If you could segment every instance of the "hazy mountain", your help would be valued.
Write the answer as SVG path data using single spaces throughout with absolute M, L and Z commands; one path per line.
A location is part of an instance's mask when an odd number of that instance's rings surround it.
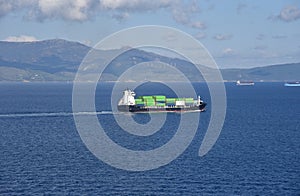
M 62 71 L 76 71 L 78 67 L 78 62 L 80 62 L 84 56 L 90 49 L 90 48 L 82 44 L 74 42 L 71 42 L 59 39 L 51 40 L 32 42 L 0 42 L 0 60 L 1 66 L 6 64 L 12 67 L 23 69 L 35 70 L 39 70 L 44 71 L 50 73 L 54 73 Z
M 49 40 L 34 42 L 0 42 L 0 81 L 72 81 L 79 66 L 82 61 L 91 48 L 82 44 L 59 39 Z M 143 70 L 132 73 L 137 80 L 145 80 L 144 73 L 151 73 L 157 75 L 156 80 L 165 79 L 177 81 L 177 79 L 171 71 L 157 62 L 161 62 L 172 65 L 185 74 L 190 80 L 197 81 L 203 81 L 203 78 L 196 68 L 190 63 L 181 59 L 167 57 L 137 49 L 132 49 L 123 53 L 114 59 L 105 70 L 103 76 L 102 80 L 115 80 L 124 72 L 134 65 L 146 62 L 152 62 L 152 64 Z M 293 64 L 274 65 L 256 68 L 246 69 L 221 69 L 224 80 L 234 81 L 239 79 L 244 80 L 249 80 L 260 81 L 258 80 L 271 81 L 300 80 L 300 63 Z M 108 57 L 120 51 L 116 50 L 107 50 L 107 51 L 93 50 L 98 61 L 103 63 L 107 61 Z M 88 74 L 95 74 L 97 67 L 97 62 L 94 68 L 92 67 L 85 72 Z M 209 68 L 203 67 L 204 69 L 209 70 Z M 139 74 L 142 77 L 138 78 Z
M 262 81 L 260 80 L 267 81 L 293 81 L 300 80 L 300 63 L 291 63 L 289 64 L 270 65 L 268 66 L 259 67 L 248 69 L 226 69 L 222 70 L 222 74 L 224 79 L 227 80 L 245 80 Z

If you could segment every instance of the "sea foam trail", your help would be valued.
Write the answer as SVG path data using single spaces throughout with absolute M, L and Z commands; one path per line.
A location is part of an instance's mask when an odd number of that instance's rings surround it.
M 6 118 L 23 117 L 49 117 L 53 116 L 54 117 L 61 116 L 65 116 L 82 115 L 98 115 L 115 114 L 111 111 L 102 111 L 98 112 L 74 112 L 76 113 L 70 112 L 59 112 L 35 113 L 14 113 L 0 114 L 0 118 Z

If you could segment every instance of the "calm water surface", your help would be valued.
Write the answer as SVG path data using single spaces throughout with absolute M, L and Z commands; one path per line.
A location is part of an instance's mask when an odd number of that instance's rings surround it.
M 192 143 L 184 153 L 170 164 L 154 170 L 142 172 L 132 172 L 116 169 L 98 160 L 85 146 L 81 140 L 75 126 L 72 114 L 72 84 L 49 83 L 45 84 L 33 84 L 1 83 L 0 89 L 0 195 L 66 194 L 77 195 L 178 195 L 300 195 L 300 88 L 292 88 L 284 87 L 282 83 L 258 83 L 254 86 L 242 87 L 230 83 L 226 83 L 227 99 L 227 114 L 224 126 L 218 141 L 209 153 L 203 157 L 198 157 L 198 151 L 209 122 L 210 114 L 210 99 L 208 90 L 205 84 L 195 84 L 195 89 L 208 104 L 207 112 L 201 113 L 200 124 L 196 135 Z M 171 114 L 167 115 L 167 121 L 161 131 L 147 139 L 133 137 L 120 131 L 111 113 L 106 112 L 103 114 L 99 113 L 98 118 L 110 137 L 119 144 L 131 149 L 153 149 L 167 142 L 172 136 L 178 125 L 180 114 Z M 97 88 L 96 99 L 96 105 L 97 111 L 110 111 L 110 89 L 113 84 L 102 84 Z M 169 96 L 174 95 L 172 91 L 164 86 L 152 83 L 137 89 L 138 94 L 157 94 L 163 92 Z M 149 115 L 134 115 L 136 121 L 145 122 L 149 120 Z

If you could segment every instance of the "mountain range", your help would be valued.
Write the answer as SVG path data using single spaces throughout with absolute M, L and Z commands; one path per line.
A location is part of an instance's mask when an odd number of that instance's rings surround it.
M 73 81 L 80 64 L 84 58 L 92 48 L 77 42 L 73 42 L 60 39 L 31 42 L 10 42 L 0 41 L 0 81 Z M 154 62 L 160 62 L 172 65 L 185 74 L 191 81 L 204 81 L 204 79 L 192 63 L 182 59 L 169 57 L 146 51 L 139 49 L 130 49 L 114 59 L 104 71 L 102 80 L 109 81 L 116 81 L 122 73 L 130 68 L 134 65 L 141 63 Z M 262 66 L 254 68 L 244 69 L 239 68 L 231 69 L 221 69 L 222 76 L 225 81 L 247 80 L 260 81 L 293 81 L 300 80 L 300 63 L 285 64 Z M 156 74 L 158 80 L 168 77 L 168 80 L 177 81 L 177 79 L 163 66 L 158 67 L 154 65 L 148 67 L 144 70 L 134 73 L 135 76 L 142 75 L 146 72 Z M 96 50 L 97 56 L 104 61 L 115 51 L 111 50 Z M 135 77 L 137 81 L 147 79 L 143 77 Z M 89 74 L 93 74 L 96 68 L 89 70 Z M 203 66 L 203 69 L 209 70 L 210 68 Z

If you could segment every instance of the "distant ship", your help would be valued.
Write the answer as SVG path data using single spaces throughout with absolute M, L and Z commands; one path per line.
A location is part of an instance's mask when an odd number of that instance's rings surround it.
M 123 97 L 119 101 L 118 106 L 118 110 L 122 112 L 173 112 L 196 111 L 201 112 L 205 111 L 206 103 L 201 100 L 199 95 L 198 99 L 190 98 L 167 98 L 166 96 L 162 95 L 139 96 L 138 98 L 135 98 L 135 92 L 127 88 L 123 93 Z
M 243 81 L 237 80 L 236 85 L 247 86 L 253 86 L 255 83 L 252 81 Z
M 283 85 L 285 86 L 290 87 L 300 87 L 300 82 L 298 81 L 294 82 L 287 82 Z

